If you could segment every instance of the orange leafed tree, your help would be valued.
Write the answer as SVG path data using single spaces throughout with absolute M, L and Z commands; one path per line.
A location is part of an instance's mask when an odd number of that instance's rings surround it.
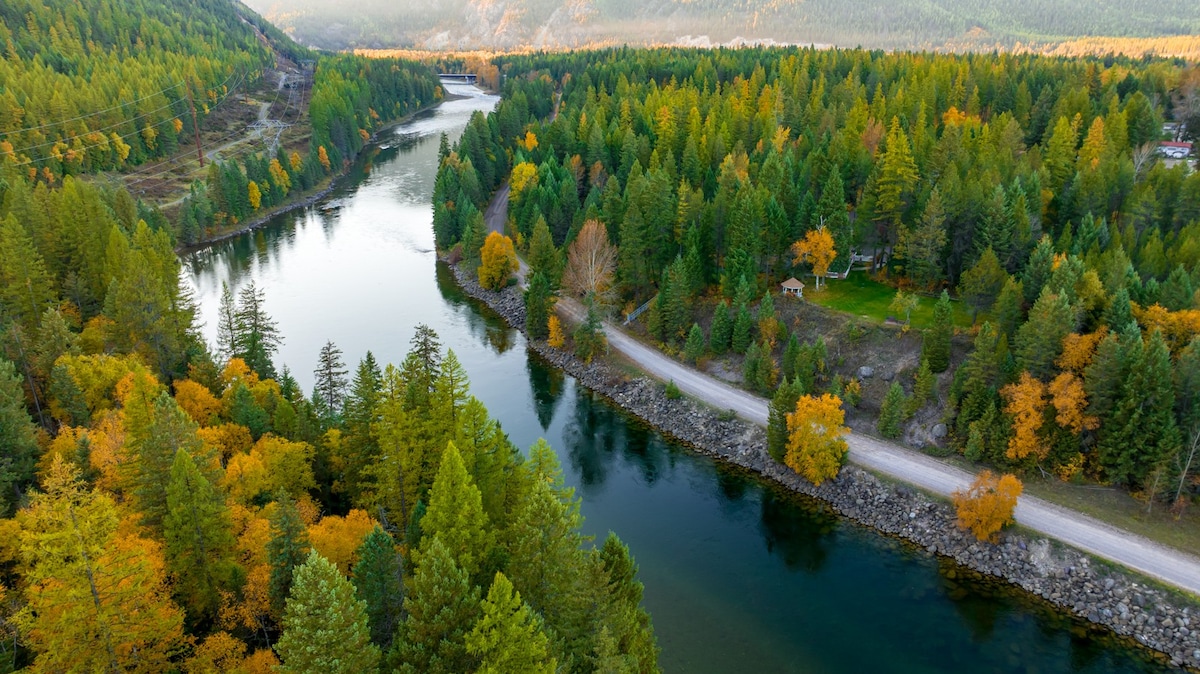
M 325 170 L 327 172 L 331 170 L 331 164 L 325 146 L 318 146 L 318 161 Z
M 348 575 L 353 564 L 357 561 L 356 553 L 364 538 L 369 534 L 376 524 L 363 510 L 353 509 L 344 517 L 332 515 L 323 517 L 318 523 L 310 527 L 308 531 L 312 546 L 326 559 L 337 566 L 344 575 Z
M 843 426 L 844 416 L 840 398 L 826 394 L 819 397 L 801 396 L 794 412 L 787 415 L 788 440 L 785 464 L 816 485 L 836 476 L 844 462 L 848 447 L 843 435 L 849 430 Z
M 480 285 L 487 289 L 498 291 L 506 285 L 510 276 L 519 268 L 512 240 L 508 237 L 492 231 L 487 237 L 481 252 L 481 265 L 478 269 L 478 274 Z
M 1084 430 L 1095 430 L 1099 425 L 1099 418 L 1085 414 L 1088 403 L 1082 380 L 1072 372 L 1062 372 L 1048 385 L 1048 391 L 1051 396 L 1051 401 L 1056 411 L 1055 423 L 1077 435 Z
M 1001 392 L 1006 401 L 1004 411 L 1013 417 L 1013 434 L 1009 441 L 1006 454 L 1009 459 L 1020 460 L 1033 456 L 1039 461 L 1045 458 L 1050 448 L 1038 437 L 1043 423 L 1046 403 L 1045 396 L 1045 385 L 1027 372 L 1023 372 L 1018 382 L 1004 387 Z
M 600 304 L 608 304 L 613 290 L 613 280 L 617 258 L 617 248 L 610 243 L 606 227 L 603 223 L 597 220 L 587 220 L 568 249 L 568 261 L 563 277 L 563 285 L 577 296 L 593 295 Z
M 208 388 L 190 379 L 175 382 L 175 399 L 177 404 L 195 421 L 202 427 L 209 426 L 222 409 L 222 403 L 210 392 Z
M 1079 374 L 1083 372 L 1093 359 L 1097 346 L 1107 334 L 1107 327 L 1102 326 L 1097 332 L 1082 334 L 1072 333 L 1067 335 L 1063 341 L 1063 350 L 1056 363 L 1061 369 Z
M 804 239 L 793 243 L 792 248 L 794 256 L 793 264 L 807 262 L 811 264 L 816 278 L 816 284 L 819 289 L 821 280 L 827 273 L 837 254 L 833 237 L 824 227 L 808 231 Z
M 994 540 L 996 535 L 1001 529 L 1014 521 L 1013 515 L 1018 498 L 1023 490 L 1023 485 L 1014 475 L 1008 474 L 999 477 L 985 469 L 976 478 L 967 490 L 956 490 L 952 496 L 957 512 L 957 524 L 961 529 L 969 530 L 980 540 Z

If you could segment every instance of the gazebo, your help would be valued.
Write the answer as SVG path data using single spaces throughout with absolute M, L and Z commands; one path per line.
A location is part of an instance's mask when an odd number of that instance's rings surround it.
M 805 284 L 793 277 L 781 283 L 782 290 L 784 295 L 791 295 L 797 297 L 803 297 L 803 291 Z

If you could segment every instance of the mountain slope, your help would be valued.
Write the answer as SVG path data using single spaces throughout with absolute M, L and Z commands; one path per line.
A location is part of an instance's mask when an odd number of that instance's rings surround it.
M 303 42 L 327 48 L 416 46 L 425 47 L 571 47 L 609 43 L 727 43 L 736 39 L 893 48 L 937 48 L 949 45 L 985 47 L 1054 42 L 1085 36 L 1149 37 L 1200 33 L 1200 6 L 1189 0 L 1148 0 L 1134 4 L 1117 0 L 1008 0 L 1000 4 L 983 0 L 900 0 L 890 3 L 846 0 L 448 0 L 435 4 L 406 0 L 365 0 L 357 4 L 354 16 L 347 16 L 328 0 L 249 0 L 249 4 Z

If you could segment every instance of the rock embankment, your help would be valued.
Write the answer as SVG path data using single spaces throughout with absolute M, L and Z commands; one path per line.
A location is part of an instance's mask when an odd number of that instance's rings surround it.
M 856 466 L 846 466 L 837 478 L 816 487 L 773 459 L 766 452 L 765 430 L 687 399 L 669 399 L 663 385 L 642 377 L 630 379 L 600 360 L 587 365 L 569 352 L 531 341 L 528 346 L 548 361 L 576 378 L 583 386 L 606 397 L 665 434 L 699 451 L 763 475 L 794 491 L 825 501 L 839 514 L 884 533 L 905 539 L 933 554 L 942 555 L 979 574 L 1003 579 L 1085 620 L 1101 625 L 1154 651 L 1177 666 L 1200 670 L 1200 643 L 1196 623 L 1200 623 L 1200 606 L 1147 584 L 1118 569 L 1096 563 L 1081 552 L 1011 531 L 1002 535 L 999 544 L 980 542 L 956 526 L 953 506 L 903 485 L 887 482 Z M 521 292 L 515 285 L 496 293 L 482 288 L 471 273 L 456 266 L 452 269 L 462 290 L 486 304 L 517 329 L 524 329 L 525 311 Z

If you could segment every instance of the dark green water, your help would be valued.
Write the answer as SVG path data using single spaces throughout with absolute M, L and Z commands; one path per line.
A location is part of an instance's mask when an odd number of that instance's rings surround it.
M 667 672 L 1152 672 L 1165 670 L 1138 652 L 1000 584 L 969 580 L 962 569 L 840 519 L 821 506 L 673 445 L 528 354 L 521 335 L 458 292 L 446 270 L 436 267 L 430 226 L 432 189 L 439 133 L 459 134 L 472 111 L 489 109 L 496 101 L 469 88 L 450 86 L 466 96 L 401 127 L 358 167 L 344 187 L 320 206 L 280 217 L 267 228 L 189 256 L 187 264 L 211 341 L 222 280 L 235 290 L 252 278 L 267 291 L 267 307 L 287 339 L 278 356 L 308 389 L 320 345 L 334 339 L 352 365 L 370 348 L 382 362 L 399 362 L 417 323 L 429 324 L 458 356 L 472 378 L 472 389 L 520 447 L 545 436 L 559 452 L 568 479 L 582 498 L 587 531 L 600 537 L 614 529 L 630 546 L 637 559 Z

